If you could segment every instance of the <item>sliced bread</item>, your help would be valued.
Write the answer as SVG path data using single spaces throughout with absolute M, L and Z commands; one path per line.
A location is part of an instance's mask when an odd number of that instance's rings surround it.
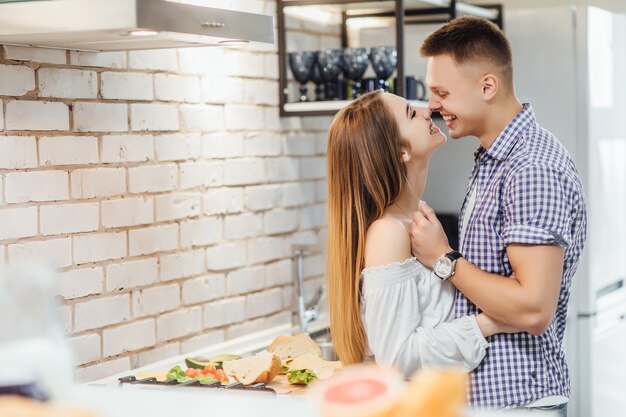
M 282 367 L 280 358 L 270 352 L 265 351 L 252 356 L 236 360 L 227 361 L 223 363 L 223 368 L 226 373 L 245 385 L 249 385 L 255 383 L 267 383 L 273 380 L 277 374 L 281 371 Z
M 288 362 L 298 357 L 309 353 L 317 356 L 321 356 L 321 349 L 313 339 L 308 335 L 304 333 L 302 333 L 292 336 L 278 336 L 272 343 L 267 350 L 279 356 L 283 364 L 288 364 Z
M 326 379 L 333 375 L 335 371 L 343 368 L 343 365 L 341 361 L 327 361 L 313 354 L 308 353 L 300 356 L 292 360 L 289 364 L 289 370 L 298 370 L 309 369 L 313 371 L 319 379 Z

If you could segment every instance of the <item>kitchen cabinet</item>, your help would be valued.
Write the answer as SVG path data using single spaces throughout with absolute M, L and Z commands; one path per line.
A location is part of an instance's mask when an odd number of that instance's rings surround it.
M 406 97 L 405 74 L 405 25 L 432 24 L 442 24 L 460 15 L 472 15 L 488 18 L 503 27 L 502 5 L 477 6 L 453 0 L 392 0 L 384 1 L 362 0 L 277 0 L 279 95 L 280 116 L 323 116 L 332 115 L 351 101 L 349 100 L 305 101 L 298 102 L 290 92 L 288 78 L 289 74 L 288 55 L 289 49 L 287 31 L 286 16 L 323 19 L 324 13 L 330 17 L 339 16 L 340 32 L 338 36 L 342 48 L 354 46 L 351 41 L 351 32 L 370 25 L 383 25 L 394 28 L 398 63 L 395 73 L 396 84 L 395 88 L 396 94 Z M 418 106 L 427 104 L 417 101 Z

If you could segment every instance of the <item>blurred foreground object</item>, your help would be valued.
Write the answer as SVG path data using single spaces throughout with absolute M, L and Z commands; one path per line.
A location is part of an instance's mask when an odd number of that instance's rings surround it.
M 466 408 L 466 393 L 467 374 L 459 370 L 445 370 L 423 369 L 416 372 L 407 385 L 399 371 L 391 368 L 385 368 L 373 365 L 355 365 L 346 368 L 329 379 L 313 384 L 309 397 L 319 409 L 322 417 L 459 417 Z
M 71 408 L 50 404 L 46 404 L 33 400 L 18 396 L 0 396 L 0 417 L 95 417 L 92 413 L 87 411 L 75 408 Z
M 56 293 L 56 275 L 53 269 L 39 265 L 26 264 L 11 266 L 0 271 L 0 394 L 14 394 L 41 400 L 51 398 L 62 399 L 73 382 L 73 361 L 70 347 L 64 335 L 55 299 Z

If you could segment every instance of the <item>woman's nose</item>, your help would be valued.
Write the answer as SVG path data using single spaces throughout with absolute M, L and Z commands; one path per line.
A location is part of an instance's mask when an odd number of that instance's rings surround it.
M 431 117 L 432 113 L 432 112 L 429 108 L 423 107 L 419 107 L 418 110 L 418 114 L 427 119 Z

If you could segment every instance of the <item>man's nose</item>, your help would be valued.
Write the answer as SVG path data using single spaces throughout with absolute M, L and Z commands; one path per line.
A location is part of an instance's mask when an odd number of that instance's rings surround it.
M 441 107 L 441 106 L 440 102 L 436 99 L 434 94 L 431 94 L 431 95 L 428 101 L 428 107 L 431 112 L 438 111 Z

